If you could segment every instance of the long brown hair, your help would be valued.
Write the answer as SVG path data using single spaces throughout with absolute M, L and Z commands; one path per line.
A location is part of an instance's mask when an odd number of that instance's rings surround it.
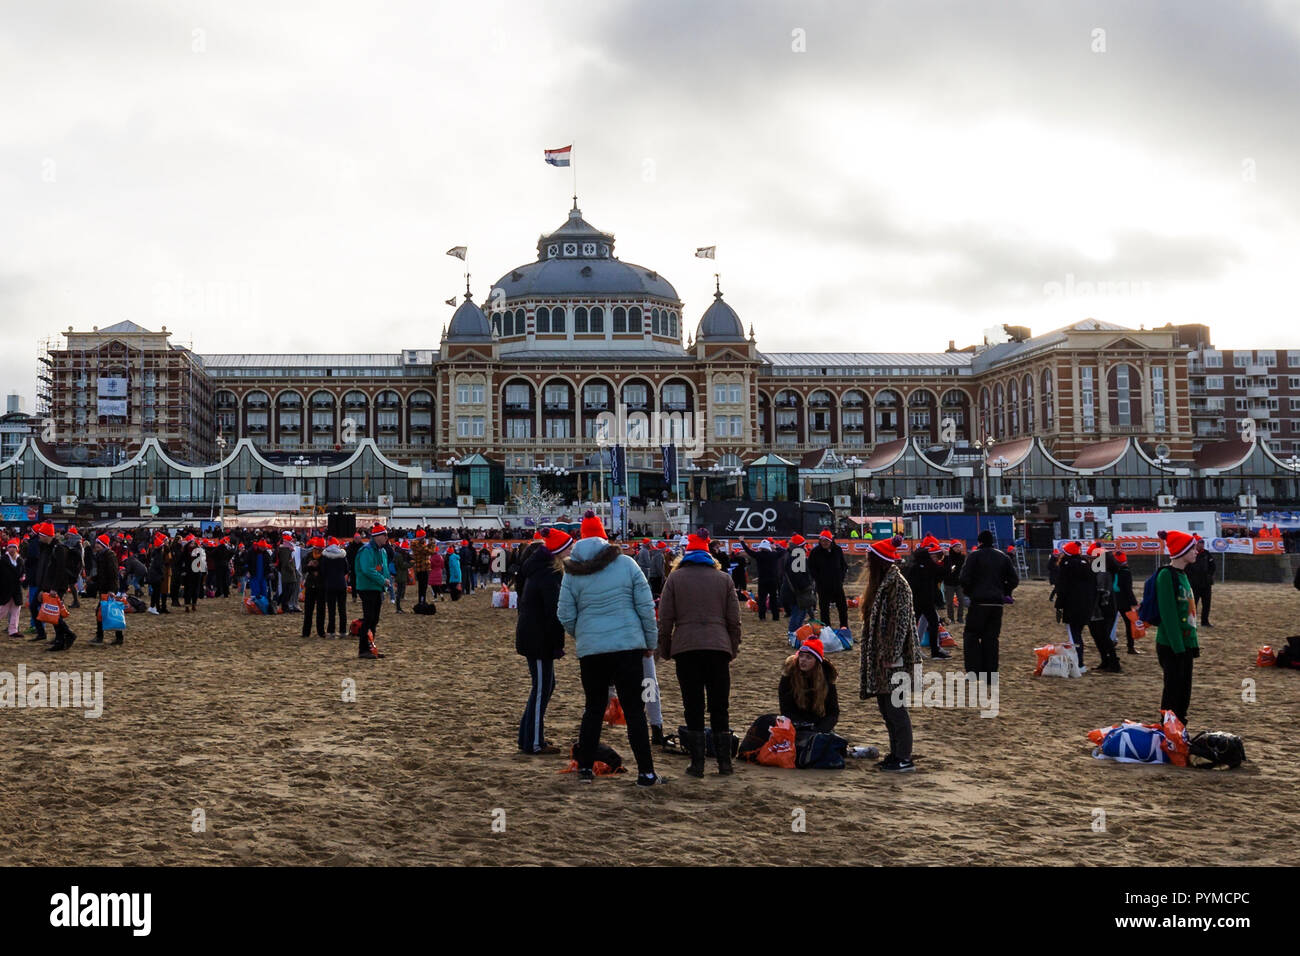
M 837 675 L 834 665 L 828 661 L 821 661 L 810 676 L 800 669 L 797 662 L 799 651 L 786 659 L 782 673 L 790 679 L 791 690 L 797 705 L 800 709 L 811 711 L 820 717 L 825 716 L 826 701 L 830 685 L 835 682 Z
M 860 601 L 860 608 L 864 624 L 870 620 L 871 607 L 878 590 L 893 565 L 869 550 L 867 565 L 867 572 L 862 582 L 863 586 L 863 591 Z

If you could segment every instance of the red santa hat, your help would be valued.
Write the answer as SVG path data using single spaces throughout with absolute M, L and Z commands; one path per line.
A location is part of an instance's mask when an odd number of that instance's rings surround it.
M 829 529 L 824 529 L 819 533 L 819 538 L 821 538 L 833 540 L 834 536 Z
M 1062 550 L 1066 555 L 1073 556 L 1079 556 L 1081 552 L 1081 547 L 1078 541 L 1069 541 L 1064 545 Z
M 800 534 L 797 533 L 788 540 L 791 546 L 799 546 L 806 543 L 806 539 Z
M 584 513 L 580 526 L 580 537 L 584 539 L 589 538 L 606 538 L 607 536 L 605 529 L 601 520 L 593 511 L 589 510 Z
M 813 638 L 802 643 L 799 649 L 799 653 L 806 651 L 814 655 L 820 661 L 824 661 L 824 647 L 823 642 L 819 639 Z
M 107 548 L 111 546 L 111 541 L 107 534 L 101 534 L 94 540 Z
M 1177 558 L 1185 555 L 1196 547 L 1197 537 L 1180 531 L 1159 531 L 1158 536 L 1165 541 L 1166 547 L 1171 558 Z
M 545 534 L 536 535 L 550 554 L 555 555 L 561 554 L 571 546 L 574 539 L 567 533 L 559 529 L 552 528 L 547 530 Z
M 377 524 L 373 525 L 369 533 L 371 537 L 389 534 L 387 528 L 381 524 Z
M 696 533 L 687 535 L 687 544 L 685 550 L 689 552 L 694 551 L 699 551 L 708 552 L 710 549 L 710 541 L 707 533 L 703 534 Z
M 417 529 L 414 536 L 418 539 L 423 539 L 427 537 L 427 535 L 424 529 Z
M 891 563 L 895 563 L 899 561 L 899 555 L 892 541 L 871 541 L 868 546 L 870 550 L 880 558 Z
M 919 550 L 925 550 L 933 553 L 941 550 L 940 544 L 937 538 L 932 535 L 926 535 L 921 542 L 919 546 Z

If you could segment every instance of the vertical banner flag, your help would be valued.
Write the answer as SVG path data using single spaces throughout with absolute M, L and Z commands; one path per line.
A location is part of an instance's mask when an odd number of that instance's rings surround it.
M 544 151 L 546 163 L 559 167 L 568 167 L 570 164 L 570 160 L 572 145 L 554 149 L 548 149 Z
M 663 461 L 663 476 L 665 484 L 670 490 L 676 487 L 677 479 L 676 447 L 672 444 L 661 446 Z
M 610 452 L 611 484 L 616 489 L 625 486 L 626 481 L 625 464 L 625 448 L 620 445 L 613 445 Z

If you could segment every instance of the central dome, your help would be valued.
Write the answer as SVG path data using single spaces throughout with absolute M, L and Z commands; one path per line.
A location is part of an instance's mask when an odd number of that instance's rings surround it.
M 679 299 L 674 287 L 654 270 L 619 260 L 613 256 L 614 236 L 599 230 L 583 219 L 575 203 L 566 222 L 554 231 L 538 238 L 538 260 L 513 270 L 494 282 L 493 291 L 500 289 L 506 299 L 576 295 L 623 295 L 648 296 L 677 303 Z

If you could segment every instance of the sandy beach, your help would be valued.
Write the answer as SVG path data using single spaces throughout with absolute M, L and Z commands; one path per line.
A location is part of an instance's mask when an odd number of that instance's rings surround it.
M 80 637 L 69 653 L 47 655 L 38 644 L 0 638 L 0 669 L 103 671 L 104 710 L 97 720 L 77 710 L 0 709 L 5 768 L 0 775 L 0 863 L 7 865 L 204 864 L 346 865 L 821 864 L 1033 864 L 1038 865 L 1293 864 L 1300 860 L 1300 839 L 1283 825 L 1294 807 L 1300 674 L 1254 667 L 1256 648 L 1296 632 L 1300 597 L 1290 586 L 1230 584 L 1215 589 L 1216 628 L 1206 631 L 1195 675 L 1190 728 L 1232 731 L 1243 736 L 1249 762 L 1231 773 L 1121 764 L 1093 759 L 1086 731 L 1124 719 L 1157 720 L 1161 675 L 1149 640 L 1118 676 L 1091 672 L 1077 680 L 1033 678 L 1033 646 L 1060 637 L 1043 583 L 1023 585 L 1004 623 L 999 714 L 985 719 L 973 710 L 914 710 L 917 773 L 903 777 L 878 773 L 870 761 L 852 760 L 844 771 L 787 771 L 742 764 L 732 778 L 688 779 L 683 757 L 658 755 L 658 769 L 672 779 L 660 790 L 638 791 L 632 773 L 580 787 L 563 758 L 518 755 L 514 738 L 528 689 L 526 667 L 513 648 L 514 611 L 490 609 L 486 590 L 440 608 L 436 617 L 399 616 L 386 604 L 378 642 L 386 661 L 358 662 L 354 640 L 300 639 L 301 616 L 249 617 L 236 599 L 203 601 L 197 615 L 131 615 L 124 648 L 92 646 L 94 605 L 86 600 L 69 622 Z M 778 670 L 788 652 L 784 627 L 743 611 L 744 645 L 733 667 L 732 723 L 739 733 L 760 713 L 775 711 Z M 876 704 L 857 699 L 857 649 L 831 657 L 841 667 L 842 733 L 853 744 L 885 744 Z M 548 736 L 565 747 L 575 738 L 582 703 L 571 640 L 548 717 Z M 660 664 L 666 725 L 674 731 L 682 715 L 672 664 Z M 605 728 L 603 739 L 632 760 L 622 728 Z M 1256 682 L 1256 702 L 1242 700 L 1246 680 Z M 355 681 L 355 703 L 342 700 L 348 681 Z M 194 833 L 195 810 L 202 811 L 207 829 Z M 1105 812 L 1105 832 L 1093 830 L 1098 809 Z M 801 810 L 807 832 L 791 832 Z M 940 669 L 960 669 L 958 653 Z

